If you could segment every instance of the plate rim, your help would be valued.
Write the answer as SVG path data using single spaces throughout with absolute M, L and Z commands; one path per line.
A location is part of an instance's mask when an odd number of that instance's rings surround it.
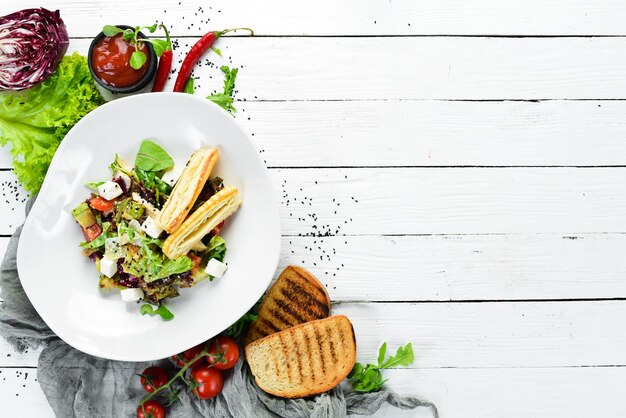
M 270 284 L 280 262 L 282 238 L 282 229 L 279 209 L 276 188 L 269 175 L 269 171 L 259 155 L 259 150 L 249 135 L 240 125 L 237 121 L 218 105 L 209 100 L 202 97 L 183 93 L 165 92 L 150 92 L 118 98 L 105 103 L 87 114 L 70 129 L 65 136 L 69 135 L 83 121 L 92 119 L 101 109 L 116 106 L 116 103 L 134 100 L 146 100 L 149 96 L 186 98 L 182 100 L 192 100 L 220 111 L 215 113 L 224 120 L 229 120 L 242 134 L 248 144 L 255 151 L 255 156 L 263 169 L 263 178 L 267 183 L 271 192 L 267 198 L 271 201 L 272 217 L 277 225 L 271 239 L 275 241 L 276 254 L 274 260 L 270 260 L 274 274 L 267 279 L 267 283 L 264 290 L 255 298 L 251 304 L 245 304 L 246 309 L 242 311 L 242 315 L 255 305 Z M 20 235 L 16 255 L 16 268 L 21 285 L 29 301 L 39 316 L 55 335 L 72 347 L 84 353 L 101 358 L 118 361 L 142 362 L 159 360 L 167 357 L 159 357 L 150 356 L 141 358 L 132 356 L 114 355 L 104 350 L 94 351 L 81 345 L 81 343 L 56 327 L 48 323 L 38 308 L 32 301 L 31 296 L 32 288 L 22 280 L 21 271 L 25 271 L 20 260 L 24 260 L 27 250 L 22 236 L 30 230 L 33 222 L 32 214 L 39 205 L 44 204 L 37 197 L 41 191 L 46 187 L 51 180 L 47 174 L 36 196 L 30 196 L 29 199 L 35 198 L 20 230 Z M 55 152 L 49 166 L 50 168 L 60 157 L 61 151 L 70 146 L 68 141 L 62 140 Z M 219 333 L 211 336 L 195 338 L 192 347 L 219 334 Z

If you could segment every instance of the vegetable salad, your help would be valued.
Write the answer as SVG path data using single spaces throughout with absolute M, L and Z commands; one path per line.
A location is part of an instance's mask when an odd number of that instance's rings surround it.
M 197 248 L 182 256 L 174 259 L 167 258 L 162 251 L 164 233 L 157 222 L 159 211 L 169 196 L 176 181 L 174 161 L 164 149 L 150 140 L 143 140 L 133 166 L 118 156 L 110 166 L 112 180 L 85 184 L 95 190 L 88 198 L 73 209 L 72 214 L 82 229 L 85 241 L 80 244 L 84 255 L 93 261 L 100 274 L 99 286 L 103 289 L 121 289 L 122 299 L 128 302 L 142 300 L 158 306 L 144 305 L 141 309 L 142 314 L 160 315 L 164 319 L 170 319 L 174 316 L 160 303 L 166 299 L 178 296 L 178 289 L 190 287 L 207 278 L 214 279 L 203 270 L 212 259 L 223 262 L 226 251 L 225 241 L 219 234 L 220 226 L 211 231 Z M 197 207 L 223 188 L 222 179 L 216 177 L 208 179 L 196 203 Z

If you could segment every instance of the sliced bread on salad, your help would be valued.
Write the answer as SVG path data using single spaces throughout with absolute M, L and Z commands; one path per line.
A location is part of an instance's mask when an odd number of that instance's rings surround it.
M 212 148 L 204 147 L 196 151 L 191 157 L 174 187 L 169 197 L 165 203 L 160 213 L 159 220 L 160 225 L 166 232 L 171 234 L 180 227 L 190 211 L 208 179 L 210 174 L 218 160 L 219 156 L 217 148 Z

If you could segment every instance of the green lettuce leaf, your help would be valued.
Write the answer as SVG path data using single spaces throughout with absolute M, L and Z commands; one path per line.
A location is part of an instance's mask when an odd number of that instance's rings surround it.
M 213 258 L 217 259 L 218 261 L 223 262 L 225 257 L 226 249 L 226 243 L 224 239 L 218 235 L 214 235 L 211 239 L 203 255 L 204 259 L 206 256 L 207 261 Z
M 103 100 L 96 88 L 87 65 L 87 58 L 74 53 L 63 58 L 56 72 L 46 80 L 30 89 L 20 92 L 0 92 L 0 145 L 5 146 L 10 143 L 13 168 L 21 184 L 29 193 L 36 193 L 40 188 L 51 160 L 59 144 L 71 127 L 92 110 L 102 104 Z
M 124 270 L 129 273 L 138 276 L 142 276 L 144 280 L 148 283 L 176 274 L 184 273 L 191 270 L 194 265 L 193 261 L 185 255 L 175 259 L 170 259 L 163 255 L 160 249 L 152 248 L 154 245 L 159 246 L 158 240 L 145 240 L 141 248 L 141 253 L 142 257 L 137 261 L 132 261 L 124 264 Z

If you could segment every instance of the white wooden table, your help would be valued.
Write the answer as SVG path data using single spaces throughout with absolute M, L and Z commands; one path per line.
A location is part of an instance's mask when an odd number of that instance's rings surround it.
M 218 42 L 225 58 L 210 54 L 210 61 L 243 67 L 237 80 L 239 121 L 258 146 L 279 192 L 284 237 L 282 263 L 306 266 L 326 284 L 339 312 L 348 314 L 356 326 L 360 361 L 372 361 L 382 340 L 394 347 L 412 340 L 417 358 L 412 368 L 387 371 L 390 387 L 435 401 L 444 417 L 604 417 L 622 417 L 626 408 L 626 88 L 626 3 L 622 0 L 369 0 L 319 0 L 305 4 L 288 0 L 238 2 L 223 0 L 124 0 L 59 1 L 2 0 L 0 15 L 32 5 L 60 9 L 72 39 L 70 49 L 85 53 L 92 37 L 106 24 L 149 24 L 159 19 L 170 25 L 179 43 L 177 62 L 198 37 L 209 30 L 246 26 L 256 29 L 257 37 L 225 37 Z M 52 414 L 36 380 L 37 351 L 20 355 L 0 341 L 0 402 L 4 416 L 48 416 Z M 23 190 L 15 197 L 7 150 L 0 151 L 0 254 L 4 251 L 10 235 L 24 219 Z M 205 66 L 196 70 L 202 95 L 222 87 L 219 70 Z M 429 416 L 425 411 L 400 412 L 386 407 L 379 416 Z

